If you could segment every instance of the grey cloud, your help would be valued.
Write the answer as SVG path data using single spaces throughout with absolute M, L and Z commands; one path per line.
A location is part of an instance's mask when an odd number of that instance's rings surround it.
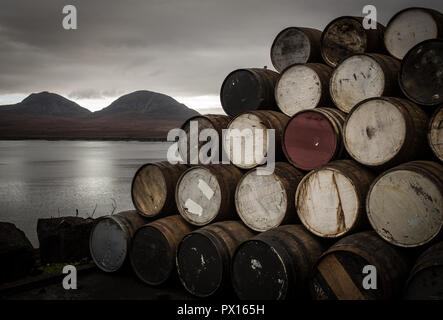
M 86 89 L 82 90 L 75 90 L 67 94 L 68 98 L 75 99 L 97 99 L 113 97 L 124 94 L 125 92 L 118 90 L 103 90 L 103 91 L 92 89 Z
M 0 21 L 0 94 L 26 93 L 47 90 L 77 98 L 94 98 L 115 95 L 141 89 L 153 90 L 174 96 L 205 95 L 217 94 L 224 77 L 232 70 L 239 67 L 272 66 L 269 56 L 269 50 L 274 37 L 282 28 L 293 25 L 313 27 L 323 29 L 330 20 L 341 15 L 361 15 L 362 6 L 370 3 L 377 6 L 380 23 L 385 23 L 396 11 L 409 6 L 423 6 L 443 10 L 441 0 L 418 1 L 378 0 L 374 1 L 360 0 L 325 1 L 315 0 L 304 1 L 288 0 L 261 1 L 255 0 L 129 0 L 123 1 L 89 0 L 51 1 L 1 0 Z M 78 10 L 78 30 L 68 31 L 62 29 L 62 7 L 67 3 L 75 5 Z

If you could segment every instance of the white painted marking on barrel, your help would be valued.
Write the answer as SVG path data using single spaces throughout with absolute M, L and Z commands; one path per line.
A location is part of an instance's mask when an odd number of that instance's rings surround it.
M 193 214 L 195 214 L 199 216 L 201 216 L 203 211 L 202 207 L 191 199 L 187 199 L 185 203 L 185 204 L 187 211 Z
M 260 261 L 259 261 L 255 259 L 251 259 L 251 268 L 254 270 L 258 269 L 262 269 L 262 265 L 261 265 Z
M 382 96 L 385 88 L 385 76 L 382 67 L 372 57 L 364 55 L 354 55 L 341 63 L 335 70 L 332 75 L 331 80 L 330 92 L 333 100 L 337 107 L 344 112 L 348 113 L 353 109 L 355 105 L 364 100 L 369 98 Z
M 210 201 L 214 194 L 214 192 L 210 187 L 204 180 L 200 179 L 199 178 L 198 187 L 209 201 Z

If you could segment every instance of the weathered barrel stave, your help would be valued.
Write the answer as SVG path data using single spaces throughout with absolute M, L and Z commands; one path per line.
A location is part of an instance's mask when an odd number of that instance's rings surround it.
M 339 238 L 349 234 L 368 229 L 369 225 L 366 214 L 366 197 L 372 182 L 375 178 L 375 174 L 368 169 L 364 167 L 352 160 L 338 160 L 333 161 L 310 172 L 304 177 L 297 188 L 295 199 L 295 204 L 298 215 L 302 223 L 310 232 L 319 237 L 332 239 Z
M 410 268 L 410 261 L 402 251 L 379 238 L 375 232 L 371 231 L 367 231 L 348 236 L 340 240 L 325 252 L 322 255 L 315 266 L 313 276 L 310 283 L 310 290 L 312 298 L 318 300 L 374 300 L 399 298 L 402 291 L 404 283 Z M 363 285 L 363 278 L 367 275 L 363 273 L 363 269 L 367 264 L 375 267 L 377 278 L 377 289 L 365 289 Z

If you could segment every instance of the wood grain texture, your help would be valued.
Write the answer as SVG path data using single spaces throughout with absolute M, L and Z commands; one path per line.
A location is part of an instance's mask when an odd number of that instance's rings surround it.
M 404 99 L 382 97 L 367 99 L 356 106 L 351 112 L 345 122 L 343 137 L 346 149 L 351 157 L 357 161 L 367 166 L 375 167 L 388 168 L 403 162 L 414 160 L 422 156 L 427 144 L 423 144 L 426 138 L 428 118 L 424 112 L 416 105 Z
M 181 164 L 171 165 L 168 161 L 163 162 L 151 163 L 142 166 L 136 173 L 132 181 L 131 192 L 132 200 L 135 207 L 141 214 L 147 217 L 160 217 L 177 213 L 177 207 L 175 203 L 175 187 L 180 175 L 189 167 Z
M 409 262 L 398 248 L 393 247 L 378 237 L 376 233 L 372 231 L 355 233 L 340 240 L 325 252 L 321 256 L 314 267 L 313 276 L 310 282 L 311 295 L 313 299 L 320 300 L 328 300 L 332 299 L 347 300 L 352 300 L 361 299 L 368 300 L 391 299 L 399 296 L 403 288 L 404 282 L 409 270 Z M 367 275 L 362 272 L 365 265 L 372 265 L 376 268 L 377 276 L 377 290 L 368 290 L 363 287 L 363 278 Z
M 394 96 L 398 94 L 399 90 L 397 82 L 398 74 L 400 67 L 400 62 L 393 58 L 388 56 L 377 54 L 358 54 L 345 59 L 334 71 L 331 78 L 330 92 L 335 105 L 344 112 L 349 113 L 357 104 L 366 99 L 374 97 L 387 96 Z
M 296 189 L 303 175 L 302 173 L 292 166 L 286 163 L 276 162 L 274 173 L 270 175 L 258 175 L 255 169 L 250 171 L 243 176 L 238 185 L 235 195 L 235 203 L 238 214 L 245 224 L 253 230 L 262 232 L 279 226 L 279 225 L 296 221 L 297 217 L 294 206 L 294 198 Z
M 280 110 L 288 116 L 292 116 L 299 111 L 323 106 L 325 107 L 331 105 L 331 101 L 329 91 L 329 81 L 333 70 L 329 66 L 317 63 L 310 63 L 308 64 L 291 66 L 283 71 L 277 83 L 275 90 L 275 96 L 277 104 Z
M 434 10 L 423 8 L 408 8 L 401 11 L 392 17 L 388 23 L 384 37 L 384 41 L 386 48 L 391 55 L 396 58 L 401 60 L 411 48 L 423 41 L 441 37 L 443 30 L 443 18 L 442 14 Z
M 395 245 L 403 247 L 416 247 L 428 243 L 441 235 L 443 224 L 443 167 L 438 163 L 423 161 L 414 161 L 396 167 L 384 173 L 376 179 L 370 189 L 367 199 L 367 212 L 369 220 L 375 231 L 385 240 Z
M 428 139 L 429 144 L 432 150 L 439 160 L 443 162 L 443 106 L 440 106 L 438 110 L 434 114 L 429 124 Z
M 339 160 L 328 164 L 310 172 L 303 178 L 298 187 L 296 192 L 295 199 L 296 210 L 301 221 L 307 229 L 319 237 L 330 238 L 336 238 L 360 229 L 366 224 L 365 207 L 365 199 L 370 186 L 375 177 L 372 173 L 362 166 L 351 160 Z
M 302 64 L 310 62 L 321 62 L 320 45 L 321 31 L 310 28 L 290 27 L 281 31 L 275 38 L 271 47 L 271 60 L 275 68 L 279 72 L 281 72 L 289 66 L 295 64 Z
M 338 300 L 364 300 L 364 297 L 357 286 L 356 286 L 351 278 L 348 273 L 338 260 L 332 253 L 323 258 L 322 262 L 317 266 L 318 270 L 332 290 L 336 296 Z
M 236 217 L 234 198 L 236 188 L 239 181 L 242 176 L 242 172 L 234 166 L 230 165 L 218 164 L 220 165 L 202 165 L 193 167 L 189 169 L 182 175 L 177 183 L 176 194 L 176 200 L 179 212 L 186 221 L 194 225 L 203 226 L 209 223 Z

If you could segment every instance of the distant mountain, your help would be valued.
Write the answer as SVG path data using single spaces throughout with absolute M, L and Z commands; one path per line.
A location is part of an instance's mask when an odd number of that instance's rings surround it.
M 21 102 L 14 105 L 0 107 L 0 114 L 5 112 L 13 114 L 22 115 L 51 116 L 66 117 L 77 117 L 90 115 L 92 112 L 87 109 L 82 107 L 76 103 L 57 94 L 46 92 L 42 92 L 38 93 L 34 93 L 30 95 Z
M 184 121 L 198 113 L 166 95 L 148 91 L 136 91 L 119 98 L 107 107 L 94 113 L 59 95 L 47 92 L 32 94 L 21 102 L 14 105 L 0 106 L 0 139 L 87 139 L 95 140 L 108 139 L 112 140 L 125 139 L 164 139 L 170 129 L 180 127 Z
M 127 115 L 126 116 L 134 115 L 138 117 L 149 117 L 153 119 L 183 120 L 198 114 L 195 110 L 189 108 L 173 99 L 172 97 L 162 94 L 144 90 L 145 91 L 138 91 L 122 96 L 116 100 L 107 107 L 94 113 L 92 117 L 97 118 L 102 117 Z

